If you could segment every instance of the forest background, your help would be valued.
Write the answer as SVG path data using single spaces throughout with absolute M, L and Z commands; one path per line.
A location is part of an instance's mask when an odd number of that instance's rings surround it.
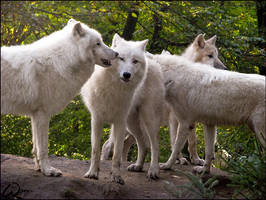
M 22 45 L 29 44 L 53 32 L 63 28 L 70 18 L 79 20 L 100 32 L 105 43 L 110 45 L 114 34 L 117 33 L 127 40 L 139 40 L 150 39 L 146 50 L 152 53 L 159 53 L 164 49 L 169 51 L 173 54 L 181 54 L 199 33 L 206 33 L 205 38 L 207 39 L 217 34 L 217 44 L 219 51 L 219 57 L 226 66 L 232 71 L 265 75 L 265 32 L 265 1 L 259 1 L 128 1 L 1 1 L 1 46 Z M 49 136 L 49 154 L 77 159 L 90 159 L 91 148 L 90 133 L 90 115 L 79 96 L 76 96 L 63 111 L 53 117 L 50 123 Z M 265 170 L 265 160 L 261 153 L 261 149 L 254 136 L 245 125 L 240 127 L 219 127 L 216 146 L 216 159 L 215 166 L 233 171 L 234 167 L 229 161 L 237 166 L 249 163 L 259 163 L 261 168 L 258 172 L 257 176 L 265 175 L 261 170 Z M 24 116 L 1 115 L 1 153 L 7 153 L 31 157 L 32 141 L 30 119 Z M 168 127 L 160 127 L 160 162 L 166 162 L 171 152 Z M 198 143 L 197 147 L 200 157 L 204 159 L 204 141 L 202 128 L 199 124 L 196 130 L 198 137 Z M 130 149 L 128 160 L 132 161 L 136 160 L 136 145 Z M 109 126 L 105 125 L 102 143 L 109 137 Z M 184 147 L 183 154 L 189 159 L 188 149 Z M 227 164 L 222 166 L 221 156 L 227 159 Z M 145 161 L 149 161 L 151 157 L 147 157 Z

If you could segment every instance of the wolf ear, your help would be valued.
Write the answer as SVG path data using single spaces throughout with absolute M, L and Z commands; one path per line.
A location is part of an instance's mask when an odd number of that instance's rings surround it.
M 213 45 L 215 45 L 217 37 L 215 34 L 214 36 L 206 41 L 207 42 Z
M 76 24 L 77 22 L 75 19 L 71 18 L 70 20 L 69 18 L 67 25 L 68 25 L 75 22 Z
M 144 51 L 145 51 L 147 44 L 149 40 L 147 38 L 146 40 L 140 41 L 140 48 Z
M 85 33 L 82 27 L 80 22 L 78 22 L 74 25 L 73 30 L 73 35 L 76 36 L 76 35 L 81 37 L 85 35 Z
M 123 40 L 123 38 L 121 38 L 116 32 L 115 35 L 113 37 L 112 44 L 111 48 L 115 48 L 121 40 Z
M 206 34 L 199 34 L 195 39 L 193 43 L 194 45 L 200 47 L 200 48 L 204 48 L 205 44 L 205 42 L 204 35 Z

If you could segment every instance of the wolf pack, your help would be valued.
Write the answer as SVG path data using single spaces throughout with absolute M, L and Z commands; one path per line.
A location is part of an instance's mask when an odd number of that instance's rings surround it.
M 135 163 L 128 166 L 127 170 L 137 172 L 142 171 L 147 152 L 151 151 L 151 160 L 147 175 L 147 179 L 158 179 L 160 170 L 168 170 L 177 162 L 184 164 L 188 162 L 181 152 L 187 140 L 191 163 L 195 165 L 194 171 L 198 173 L 209 172 L 214 158 L 217 126 L 234 126 L 245 124 L 255 133 L 264 150 L 266 148 L 265 115 L 265 76 L 254 74 L 248 74 L 229 71 L 219 59 L 215 35 L 206 41 L 203 34 L 199 34 L 181 55 L 173 55 L 164 50 L 159 54 L 151 54 L 145 50 L 149 40 L 137 41 L 127 41 L 117 34 L 113 36 L 112 44 L 110 48 L 104 43 L 100 33 L 85 24 L 74 19 L 70 19 L 64 28 L 38 40 L 31 44 L 6 47 L 1 47 L 1 114 L 8 114 L 25 115 L 31 117 L 33 151 L 35 169 L 47 176 L 60 176 L 62 172 L 50 165 L 48 157 L 48 139 L 49 123 L 51 116 L 61 111 L 76 95 L 81 94 L 82 99 L 91 115 L 91 126 L 91 143 L 92 147 L 90 167 L 83 177 L 98 179 L 100 167 L 100 160 L 112 159 L 111 180 L 120 184 L 125 184 L 120 172 L 120 163 L 126 161 L 130 147 L 136 143 L 138 150 L 137 159 Z M 159 130 L 162 125 L 168 125 L 172 152 L 166 163 L 159 163 Z M 197 138 L 195 130 L 196 123 L 201 123 L 204 129 L 205 151 L 205 161 L 197 155 Z M 106 123 L 111 125 L 110 136 L 101 148 L 102 129 Z

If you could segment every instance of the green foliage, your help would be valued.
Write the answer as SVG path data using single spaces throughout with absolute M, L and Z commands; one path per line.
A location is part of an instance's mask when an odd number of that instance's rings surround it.
M 171 144 L 170 140 L 168 127 L 161 127 L 160 130 L 160 162 L 166 162 L 170 156 L 171 154 Z
M 234 196 L 236 197 L 240 194 L 243 198 L 248 199 L 264 199 L 266 194 L 266 153 L 262 152 L 257 142 L 253 142 L 255 143 L 255 151 L 248 156 L 242 156 L 238 153 L 238 159 L 230 159 L 227 161 L 229 166 L 230 171 L 233 175 L 232 182 L 229 186 L 236 188 Z
M 233 128 L 218 128 L 217 133 L 218 131 L 217 138 L 216 149 L 225 149 L 228 153 L 230 155 L 234 158 L 238 155 L 248 155 L 254 151 L 255 147 L 254 142 L 256 139 L 255 134 L 250 131 L 246 126 L 239 126 L 241 127 Z
M 88 159 L 90 156 L 91 145 L 90 132 L 90 117 L 89 113 L 85 107 L 85 106 L 81 101 L 80 97 L 76 97 L 64 110 L 64 111 L 55 116 L 51 119 L 49 135 L 50 140 L 50 144 L 49 148 L 50 154 L 54 154 L 58 156 L 64 156 L 72 158 L 83 159 Z M 57 131 L 60 130 L 60 133 Z
M 215 148 L 215 152 L 217 152 L 214 163 L 214 166 L 220 168 L 225 168 L 226 170 L 226 166 L 222 166 L 220 163 L 224 163 L 223 159 L 226 157 L 234 159 L 238 159 L 240 155 L 244 156 L 248 156 L 254 151 L 255 147 L 254 143 L 256 139 L 255 134 L 250 131 L 246 126 L 242 125 L 243 126 L 235 127 L 218 127 L 217 130 L 217 140 Z M 203 158 L 205 157 L 205 145 L 203 128 L 201 124 L 197 124 L 196 131 L 198 140 L 197 141 L 197 151 L 200 157 Z
M 177 198 L 187 198 L 206 199 L 213 199 L 215 196 L 215 192 L 213 189 L 219 182 L 215 176 L 212 177 L 203 183 L 202 179 L 203 173 L 199 176 L 191 174 L 193 173 L 187 172 L 188 173 L 179 170 L 175 170 L 178 176 L 179 175 L 185 176 L 189 181 L 189 183 L 179 186 L 175 186 L 174 184 L 167 181 L 164 181 L 165 183 L 164 187 L 167 191 L 171 193 Z
M 135 40 L 149 39 L 148 50 L 155 53 L 160 53 L 164 48 L 175 54 L 181 53 L 184 49 L 195 37 L 198 33 L 207 33 L 206 37 L 210 37 L 216 34 L 218 37 L 217 45 L 218 43 L 221 60 L 232 70 L 244 72 L 257 73 L 261 71 L 265 54 L 263 47 L 265 40 L 258 32 L 256 10 L 256 2 L 226 1 L 214 1 L 210 2 L 206 1 L 175 1 L 171 2 L 157 1 L 122 2 L 116 1 L 107 2 L 105 1 L 66 1 L 62 2 L 54 1 L 23 1 L 19 2 L 11 1 L 1 2 L 1 45 L 27 44 L 32 42 L 63 27 L 69 18 L 74 18 L 81 21 L 98 30 L 103 36 L 104 41 L 110 45 L 113 36 L 116 32 L 122 35 L 125 25 L 128 11 L 133 8 L 139 11 L 136 28 L 132 38 Z M 156 38 L 153 37 L 155 24 L 159 25 L 161 28 Z M 155 51 L 149 48 L 152 43 L 156 43 L 159 48 Z
M 31 133 L 31 126 L 30 121 L 28 118 L 21 116 L 16 116 L 8 115 L 2 116 L 1 114 L 1 153 L 6 153 L 30 157 L 32 156 L 31 152 L 32 148 Z

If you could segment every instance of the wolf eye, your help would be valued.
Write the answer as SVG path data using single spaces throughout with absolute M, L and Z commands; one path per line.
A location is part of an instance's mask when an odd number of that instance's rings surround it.
M 118 58 L 122 61 L 124 61 L 124 58 L 120 57 Z
M 138 63 L 138 60 L 133 60 L 133 63 L 136 64 Z
M 98 43 L 95 44 L 98 46 L 102 45 L 98 42 Z
M 207 56 L 210 58 L 213 58 L 213 55 L 211 54 Z

